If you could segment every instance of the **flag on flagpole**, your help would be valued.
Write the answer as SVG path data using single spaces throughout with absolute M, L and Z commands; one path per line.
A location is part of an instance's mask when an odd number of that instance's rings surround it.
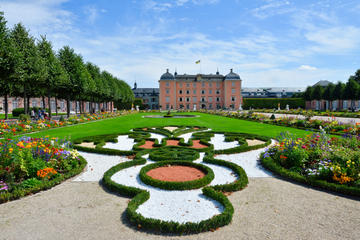
M 200 60 L 199 60 L 194 63 L 198 64 L 200 63 Z

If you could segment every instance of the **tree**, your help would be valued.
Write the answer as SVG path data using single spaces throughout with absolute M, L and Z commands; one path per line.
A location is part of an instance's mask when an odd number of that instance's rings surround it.
M 312 92 L 312 96 L 311 98 L 315 100 L 322 100 L 323 98 L 323 94 L 324 90 L 322 86 L 318 85 L 316 86 L 315 86 Z
M 15 47 L 19 54 L 19 61 L 17 61 L 17 69 L 18 73 L 16 76 L 16 89 L 15 94 L 23 97 L 24 101 L 24 108 L 25 114 L 28 114 L 29 98 L 40 94 L 41 87 L 47 77 L 47 73 L 44 67 L 44 63 L 42 59 L 39 55 L 38 49 L 36 47 L 34 38 L 30 36 L 28 30 L 20 23 L 15 25 L 11 32 L 11 38 L 13 41 Z
M 4 97 L 4 103 L 5 119 L 9 118 L 8 117 L 8 97 L 11 93 L 14 84 L 13 83 L 15 77 L 16 79 L 18 55 L 9 34 L 9 31 L 6 25 L 6 21 L 4 17 L 2 12 L 0 12 L 0 95 Z
M 83 96 L 81 96 L 84 92 L 86 77 L 85 67 L 83 64 L 81 56 L 77 55 L 72 48 L 68 46 L 64 46 L 63 48 L 59 50 L 58 55 L 61 64 L 66 71 L 69 77 L 69 81 L 67 87 L 66 93 L 63 95 L 67 102 L 67 112 L 68 118 L 70 115 L 70 100 L 79 100 Z
M 309 85 L 306 89 L 306 91 L 304 93 L 304 98 L 306 101 L 310 101 L 313 100 L 312 96 L 313 88 L 310 86 Z
M 334 97 L 334 93 L 335 85 L 331 83 L 327 86 L 326 85 L 323 95 L 323 99 L 327 101 L 328 101 L 329 105 L 328 107 L 331 109 L 332 108 L 331 104 L 332 106 L 332 101 L 336 99 Z
M 351 107 L 353 110 L 354 106 L 354 100 L 357 100 L 359 97 L 359 84 L 352 78 L 351 77 L 347 83 L 346 83 L 344 91 L 344 98 L 351 100 Z
M 350 79 L 355 80 L 359 85 L 360 83 L 360 69 L 358 69 L 355 73 L 355 75 L 350 76 L 349 81 Z
M 345 85 L 343 83 L 339 82 L 335 85 L 335 86 L 333 94 L 334 95 L 334 99 L 339 101 L 344 99 L 344 91 Z M 341 105 L 338 105 L 338 110 L 340 106 Z
M 41 36 L 41 40 L 39 41 L 37 46 L 39 51 L 40 56 L 43 60 L 44 64 L 47 74 L 47 78 L 44 82 L 43 88 L 48 99 L 49 112 L 49 116 L 51 119 L 51 111 L 52 113 L 51 104 L 51 97 L 56 97 L 59 92 L 63 90 L 63 85 L 67 85 L 68 77 L 60 62 L 57 58 L 50 42 L 46 38 L 45 36 Z

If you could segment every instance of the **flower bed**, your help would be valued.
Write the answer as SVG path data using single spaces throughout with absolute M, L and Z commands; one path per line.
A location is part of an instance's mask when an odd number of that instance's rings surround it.
M 349 136 L 345 138 L 339 138 L 331 137 L 322 132 L 309 135 L 305 138 L 296 138 L 286 133 L 282 133 L 278 139 L 279 143 L 273 147 L 269 148 L 261 157 L 262 162 L 265 167 L 285 177 L 315 186 L 342 193 L 360 196 L 360 142 L 357 136 Z
M 60 140 L 56 138 L 34 138 L 28 137 L 14 138 L 5 136 L 0 142 L 1 149 L 0 156 L 0 203 L 19 198 L 26 195 L 37 192 L 44 189 L 48 189 L 66 179 L 80 173 L 87 163 L 78 153 L 77 151 L 70 148 L 70 142 L 64 140 Z
M 23 122 L 19 121 L 12 123 L 6 123 L 4 120 L 0 121 L 0 136 L 10 133 L 14 135 L 27 133 L 53 128 L 88 122 L 98 120 L 110 118 L 117 117 L 131 113 L 127 111 L 123 111 L 121 112 L 108 112 L 92 114 L 86 114 L 79 116 L 72 116 L 68 119 L 62 121 L 52 120 L 39 120 L 35 122 L 27 121 Z
M 315 131 L 319 131 L 322 129 L 331 134 L 342 135 L 347 134 L 356 135 L 360 135 L 360 124 L 353 125 L 349 124 L 341 124 L 336 121 L 309 120 L 302 119 L 298 119 L 291 117 L 278 118 L 276 119 L 270 117 L 262 114 L 254 114 L 251 112 L 246 113 L 242 112 L 215 111 L 204 111 L 205 113 L 223 116 L 238 119 L 254 121 L 264 123 L 277 125 L 281 126 L 292 127 L 302 129 L 309 129 Z

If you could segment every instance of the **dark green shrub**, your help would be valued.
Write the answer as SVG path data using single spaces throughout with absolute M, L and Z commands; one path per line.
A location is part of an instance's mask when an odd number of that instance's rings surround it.
M 24 122 L 32 120 L 31 119 L 31 117 L 29 115 L 25 114 L 20 114 L 19 117 L 19 121 Z
M 173 160 L 188 161 L 192 161 L 198 159 L 200 156 L 198 151 L 181 147 L 165 147 L 167 148 L 163 148 L 155 150 L 151 152 L 150 153 L 149 158 L 154 161 L 162 161 Z
M 251 109 L 249 108 L 256 109 L 271 109 L 278 108 L 278 105 L 280 102 L 280 106 L 283 110 L 288 104 L 290 109 L 291 108 L 305 108 L 305 100 L 301 98 L 245 98 L 243 99 L 244 103 L 244 108 L 247 109 Z
M 18 117 L 21 115 L 19 114 L 24 114 L 25 113 L 24 108 L 16 108 L 12 110 L 12 113 L 13 117 Z

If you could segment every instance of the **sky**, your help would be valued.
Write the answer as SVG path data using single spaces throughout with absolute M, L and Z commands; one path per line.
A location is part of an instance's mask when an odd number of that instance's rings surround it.
M 0 0 L 0 11 L 4 12 L 9 28 L 21 21 L 38 40 L 42 34 L 52 41 L 55 51 L 68 44 L 86 60 L 96 64 L 101 68 L 124 80 L 132 86 L 136 80 L 138 87 L 158 87 L 158 80 L 167 68 L 173 73 L 176 69 L 179 74 L 215 73 L 218 67 L 220 74 L 226 75 L 232 67 L 242 78 L 244 87 L 304 87 L 315 84 L 318 80 L 340 81 L 345 82 L 360 66 L 360 0 L 321 0 L 317 1 L 301 0 L 294 1 L 288 0 L 65 0 Z M 201 60 L 201 64 L 195 64 L 196 60 Z

